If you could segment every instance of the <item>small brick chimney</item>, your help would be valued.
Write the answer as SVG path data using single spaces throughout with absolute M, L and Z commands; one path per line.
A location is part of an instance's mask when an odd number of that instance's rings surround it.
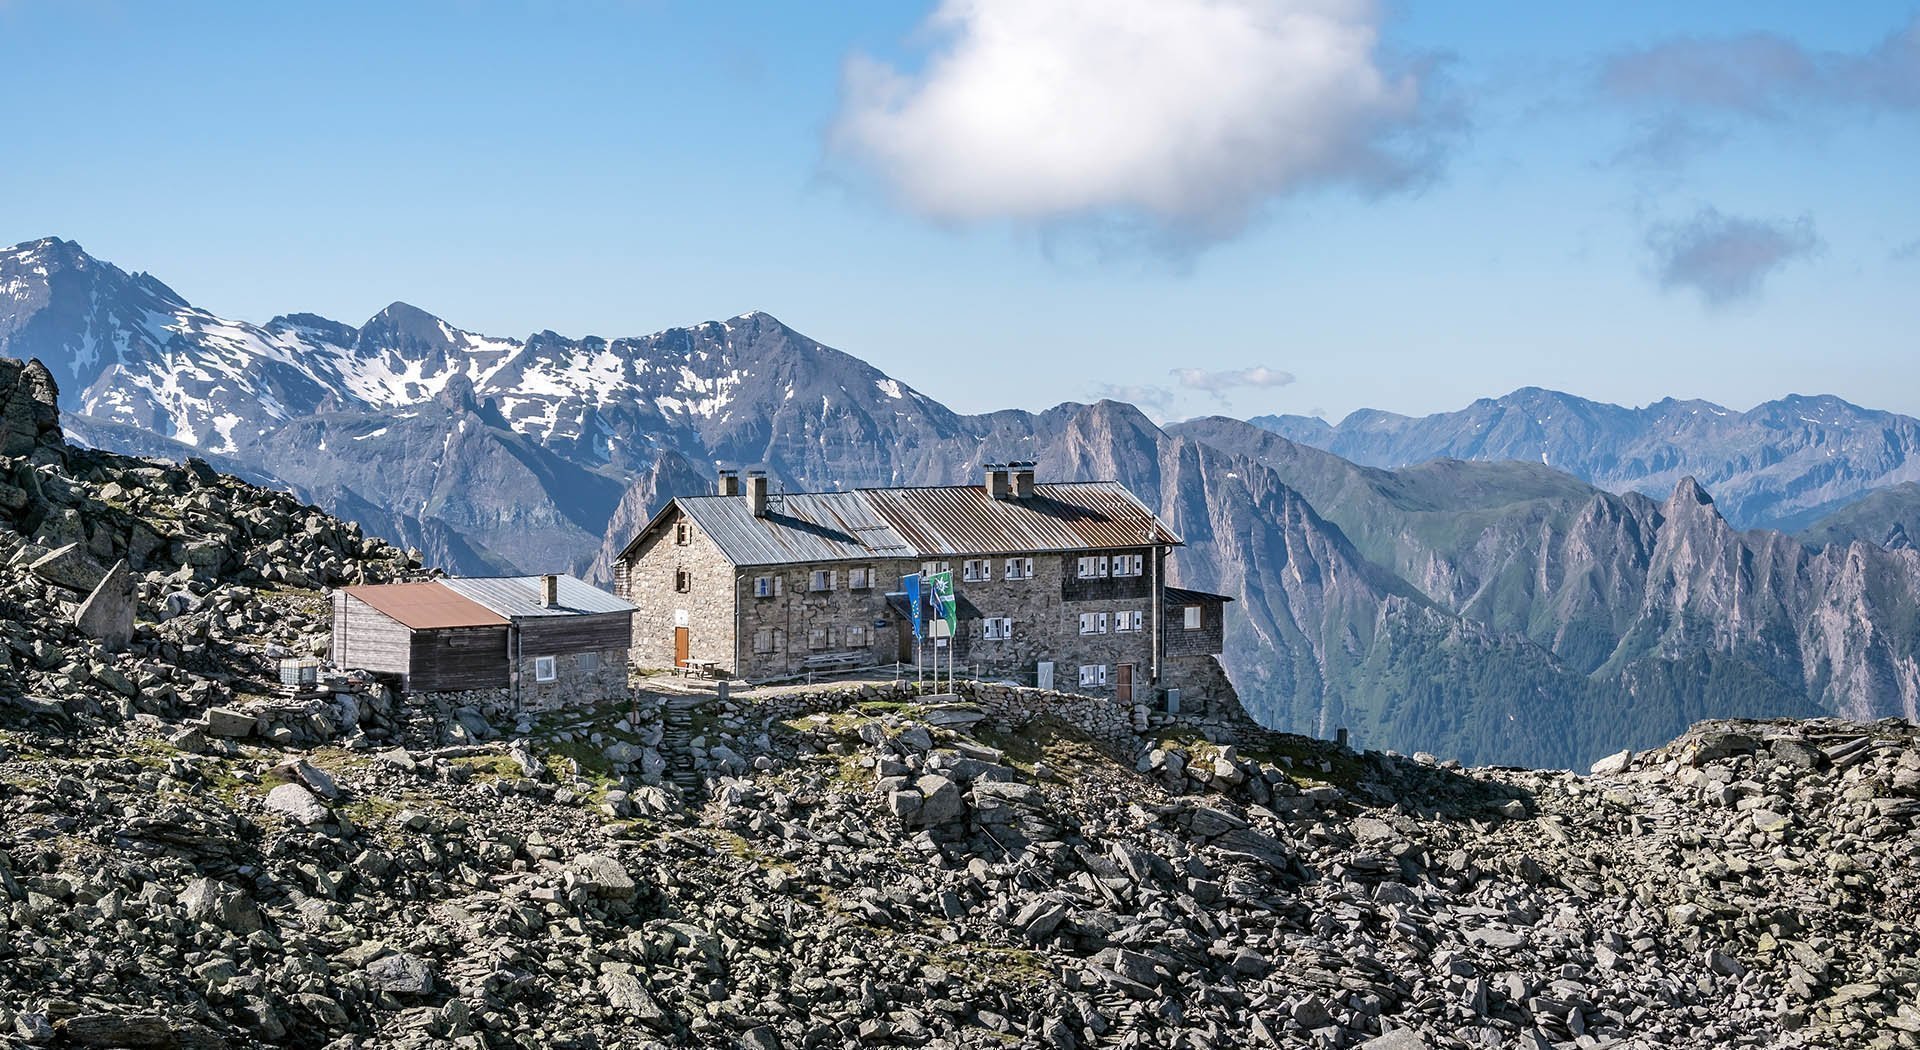
M 718 471 L 718 484 L 717 495 L 729 497 L 740 495 L 740 482 L 739 475 L 737 470 L 723 468 Z
M 993 500 L 1004 500 L 1009 497 L 1011 484 L 1007 465 L 995 463 L 987 463 L 984 468 L 984 483 L 988 497 Z
M 745 480 L 745 498 L 751 514 L 758 519 L 766 516 L 768 497 L 768 480 L 764 471 L 755 470 L 749 472 Z
M 545 574 L 539 578 L 539 604 L 543 607 L 553 608 L 559 604 L 558 595 L 558 574 Z

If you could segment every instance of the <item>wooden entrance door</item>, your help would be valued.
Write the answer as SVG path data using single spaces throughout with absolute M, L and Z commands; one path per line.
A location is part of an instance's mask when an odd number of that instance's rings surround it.
M 674 665 L 677 669 L 686 667 L 690 654 L 690 629 L 686 627 L 675 627 L 674 632 Z
M 1123 703 L 1130 703 L 1133 699 L 1133 675 L 1134 665 L 1130 663 L 1121 663 L 1116 666 L 1116 679 L 1115 690 L 1116 700 Z

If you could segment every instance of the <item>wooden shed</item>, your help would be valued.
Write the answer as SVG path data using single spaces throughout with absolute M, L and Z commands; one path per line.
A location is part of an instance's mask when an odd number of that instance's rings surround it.
M 429 582 L 348 587 L 335 592 L 332 661 L 337 667 L 368 670 L 396 680 L 403 691 L 416 693 L 508 689 L 520 706 L 546 708 L 593 703 L 618 696 L 626 689 L 627 650 L 631 643 L 634 606 L 568 575 L 541 576 L 443 579 Z
M 332 663 L 397 678 L 403 691 L 426 692 L 508 688 L 511 679 L 510 620 L 436 581 L 349 587 L 333 592 Z

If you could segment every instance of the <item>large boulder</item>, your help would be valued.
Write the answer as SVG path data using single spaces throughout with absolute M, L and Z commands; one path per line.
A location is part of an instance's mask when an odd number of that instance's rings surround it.
M 125 648 L 133 639 L 137 604 L 134 579 L 123 558 L 109 570 L 74 614 L 74 624 L 82 633 L 98 642 L 110 652 Z
M 10 456 L 25 456 L 42 447 L 56 447 L 65 444 L 59 422 L 57 384 L 51 372 L 37 359 L 23 363 L 15 359 L 0 358 L 0 453 Z

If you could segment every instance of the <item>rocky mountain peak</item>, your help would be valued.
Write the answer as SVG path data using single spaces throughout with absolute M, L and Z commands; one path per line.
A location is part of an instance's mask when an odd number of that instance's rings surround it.
M 1710 493 L 1693 477 L 1689 475 L 1681 478 L 1676 484 L 1672 494 L 1665 505 L 1669 512 L 1669 516 L 1673 516 L 1673 512 L 1704 506 L 1714 506 L 1714 500 Z

